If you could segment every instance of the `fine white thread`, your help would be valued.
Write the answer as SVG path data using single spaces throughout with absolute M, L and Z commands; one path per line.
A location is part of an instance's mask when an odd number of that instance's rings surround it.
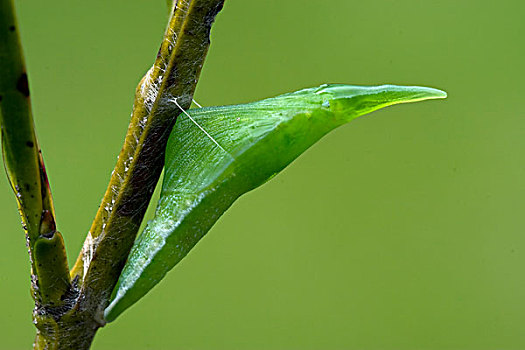
M 199 107 L 199 108 L 203 108 L 196 100 L 192 99 L 193 103 Z
M 171 101 L 174 102 L 184 115 L 188 117 L 199 129 L 211 140 L 223 151 L 231 156 L 212 136 L 202 127 L 191 117 L 189 113 L 188 113 L 178 104 L 177 99 L 177 98 L 171 99 Z

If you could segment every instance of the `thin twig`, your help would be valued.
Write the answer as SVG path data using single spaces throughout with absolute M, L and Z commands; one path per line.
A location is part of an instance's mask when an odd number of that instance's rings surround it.
M 56 327 L 54 315 L 67 307 L 72 292 L 64 244 L 61 234 L 56 231 L 55 215 L 51 193 L 40 148 L 35 133 L 30 101 L 30 92 L 12 0 L 0 0 L 0 119 L 4 165 L 11 185 L 15 193 L 26 237 L 31 264 L 31 289 L 35 304 L 33 318 L 39 332 Z M 48 346 L 52 344 L 51 340 L 42 338 L 41 345 Z
M 62 296 L 70 289 L 69 273 L 63 241 L 60 233 L 56 232 L 55 215 L 51 194 L 39 145 L 35 133 L 30 101 L 30 94 L 27 75 L 24 62 L 12 0 L 0 0 L 0 119 L 4 165 L 11 185 L 15 193 L 26 236 L 32 271 L 32 289 L 37 308 L 34 313 L 38 314 L 44 308 L 53 308 L 63 304 Z

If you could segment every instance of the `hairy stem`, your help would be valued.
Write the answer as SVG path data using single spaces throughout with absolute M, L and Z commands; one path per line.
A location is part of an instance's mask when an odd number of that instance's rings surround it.
M 171 101 L 176 98 L 184 109 L 189 108 L 198 77 L 209 45 L 209 34 L 214 17 L 222 6 L 223 0 L 180 0 L 175 8 L 154 66 L 150 69 L 137 88 L 131 123 L 110 182 L 89 233 L 83 250 L 72 271 L 72 277 L 78 276 L 82 282 L 82 288 L 86 294 L 97 293 L 97 298 L 106 299 L 113 288 L 132 245 L 164 164 L 164 149 L 178 112 Z

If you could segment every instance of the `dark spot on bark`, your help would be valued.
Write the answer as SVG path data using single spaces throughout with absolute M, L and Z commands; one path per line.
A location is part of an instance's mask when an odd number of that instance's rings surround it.
M 45 238 L 52 239 L 56 231 L 56 225 L 54 219 L 51 212 L 48 210 L 43 210 L 40 222 L 41 236 Z
M 48 232 L 41 235 L 43 237 L 49 239 L 53 238 L 55 231 L 50 231 L 52 232 Z M 55 261 L 55 258 L 53 258 L 53 261 Z
M 0 96 L 0 101 L 2 101 L 2 97 L 3 98 L 1 94 Z
M 31 148 L 35 146 L 34 145 L 32 141 L 28 141 L 27 140 L 26 145 Z
M 30 190 L 30 185 L 26 183 L 25 185 L 24 183 L 24 186 L 25 190 L 29 192 Z
M 15 28 L 16 29 L 14 25 L 10 25 L 12 26 L 9 26 L 9 31 L 13 32 L 14 30 L 15 32 Z
M 26 73 L 22 73 L 17 82 L 17 83 L 16 87 L 18 91 L 24 95 L 24 96 L 29 97 L 30 94 L 29 89 L 27 74 Z

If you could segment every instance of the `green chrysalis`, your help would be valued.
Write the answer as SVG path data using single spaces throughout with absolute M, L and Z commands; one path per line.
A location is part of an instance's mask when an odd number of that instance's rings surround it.
M 161 195 L 154 218 L 148 223 L 144 231 L 137 239 L 115 289 L 111 303 L 105 311 L 106 320 L 111 321 L 155 286 L 194 246 L 239 196 L 259 186 L 279 172 L 303 152 L 330 131 L 360 116 L 390 105 L 447 97 L 445 92 L 430 88 L 386 85 L 374 87 L 365 87 L 345 85 L 323 85 L 248 104 L 197 109 L 181 114 L 170 136 L 166 151 L 165 174 Z

